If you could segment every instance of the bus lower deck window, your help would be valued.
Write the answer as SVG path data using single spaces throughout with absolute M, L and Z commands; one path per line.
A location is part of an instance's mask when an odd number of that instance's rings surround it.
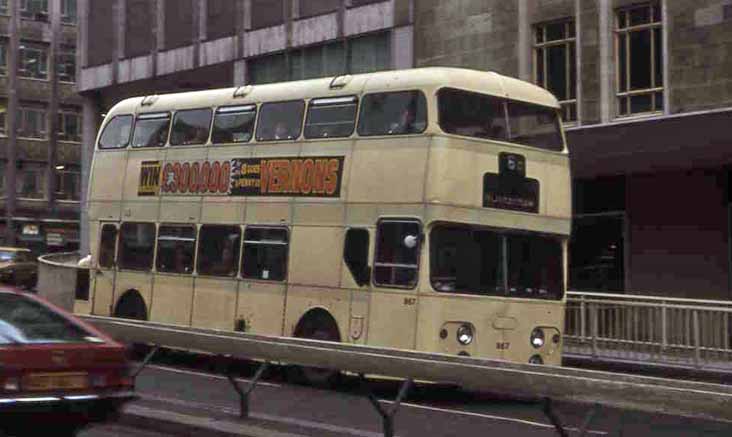
M 105 268 L 110 268 L 114 266 L 114 253 L 117 237 L 117 229 L 116 225 L 110 224 L 104 224 L 102 228 L 100 239 L 98 262 L 99 266 Z
M 374 283 L 385 287 L 410 288 L 415 286 L 418 280 L 421 226 L 417 221 L 384 220 L 379 223 L 377 228 L 376 251 L 374 266 Z
M 196 232 L 194 227 L 190 226 L 160 225 L 158 233 L 158 238 L 156 262 L 156 269 L 161 272 L 188 274 L 192 273 L 194 262 L 194 251 L 196 238 Z
M 241 233 L 239 226 L 225 225 L 203 225 L 200 230 L 200 234 L 198 251 L 197 272 L 202 275 L 231 277 L 236 276 L 239 256 Z
M 282 281 L 286 278 L 288 250 L 289 246 L 287 230 L 279 228 L 255 227 L 248 226 L 245 231 L 241 271 L 244 278 L 277 281 Z
M 120 234 L 117 259 L 120 268 L 134 270 L 151 270 L 152 264 L 155 241 L 155 225 L 151 223 L 131 223 L 123 223 L 120 229 Z

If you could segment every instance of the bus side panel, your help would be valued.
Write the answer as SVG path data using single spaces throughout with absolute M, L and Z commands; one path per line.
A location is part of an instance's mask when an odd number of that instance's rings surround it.
M 236 320 L 243 320 L 246 332 L 264 335 L 271 335 L 278 336 L 282 335 L 286 289 L 286 284 L 279 282 L 251 281 L 240 281 L 238 302 L 236 312 Z
M 292 336 L 294 333 L 298 323 L 305 314 L 311 309 L 320 308 L 326 310 L 335 320 L 337 324 L 341 341 L 348 342 L 349 335 L 348 333 L 349 327 L 350 295 L 349 291 L 345 290 L 329 288 L 321 288 L 301 285 L 291 286 L 288 289 L 287 305 L 286 310 L 285 335 Z
M 359 140 L 354 150 L 352 159 L 355 164 L 350 166 L 350 174 L 346 200 L 352 202 L 405 203 L 419 203 L 423 201 L 424 191 L 425 170 L 428 156 L 427 137 L 407 137 L 398 139 L 385 139 Z
M 193 278 L 189 275 L 185 276 L 161 273 L 158 273 L 154 279 L 154 284 L 152 296 L 152 305 L 150 311 L 150 319 L 157 322 L 184 325 L 189 325 L 191 318 L 191 308 L 193 296 Z
M 378 346 L 405 349 L 415 349 L 416 340 L 417 290 L 379 289 L 373 289 L 370 295 L 367 344 L 374 346 Z
M 90 220 L 88 233 L 91 258 L 92 261 L 89 267 L 89 300 L 83 300 L 75 299 L 73 309 L 74 314 L 81 314 L 85 315 L 92 314 L 96 281 L 96 276 L 94 267 L 97 263 L 98 250 L 100 226 L 99 222 Z
M 192 326 L 197 327 L 229 330 L 233 330 L 235 325 L 234 320 L 235 316 L 238 288 L 238 281 L 234 279 L 223 279 L 203 277 L 197 277 L 194 282 L 194 290 L 192 320 Z
M 114 312 L 121 297 L 129 290 L 136 290 L 142 298 L 145 304 L 148 317 L 150 313 L 152 301 L 152 282 L 153 274 L 150 272 L 141 272 L 120 270 L 116 272 L 114 299 L 115 304 L 112 310 Z
M 502 349 L 497 346 L 502 339 L 502 333 L 492 325 L 496 315 L 501 314 L 504 303 L 472 296 L 445 295 L 434 293 L 421 293 L 419 303 L 419 313 L 417 350 L 450 354 L 467 353 L 471 356 L 498 359 L 503 358 Z M 466 323 L 473 326 L 474 338 L 470 344 L 464 345 L 458 341 L 457 330 Z
M 98 151 L 94 154 L 92 179 L 89 185 L 89 194 L 88 198 L 91 202 L 108 201 L 120 201 L 122 198 L 122 188 L 126 173 L 122 170 L 126 167 L 128 151 L 124 150 L 112 150 Z M 126 177 L 129 178 L 134 174 L 131 174 Z M 135 176 L 139 173 L 135 172 Z

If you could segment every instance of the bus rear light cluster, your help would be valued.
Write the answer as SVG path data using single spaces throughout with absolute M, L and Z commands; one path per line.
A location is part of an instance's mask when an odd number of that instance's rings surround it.
M 9 377 L 4 380 L 3 385 L 3 390 L 7 392 L 16 392 L 20 390 L 20 379 L 16 377 Z
M 468 345 L 473 342 L 474 334 L 473 327 L 469 324 L 463 324 L 458 328 L 457 333 L 457 340 L 460 344 L 464 345 Z
M 540 328 L 535 328 L 532 332 L 530 338 L 530 342 L 533 347 L 538 349 L 544 346 L 545 342 L 545 338 L 544 331 Z

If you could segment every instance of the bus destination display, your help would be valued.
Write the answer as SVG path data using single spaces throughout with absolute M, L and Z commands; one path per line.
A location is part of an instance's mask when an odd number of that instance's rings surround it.
M 526 167 L 525 156 L 509 153 L 499 153 L 499 173 L 485 173 L 483 180 L 483 206 L 487 207 L 534 213 L 538 213 L 539 203 L 539 181 L 525 176 Z
M 228 160 L 166 161 L 145 161 L 141 162 L 138 196 L 178 195 L 273 196 L 320 197 L 339 197 L 343 170 L 344 156 L 316 156 L 311 157 L 243 158 L 235 158 Z

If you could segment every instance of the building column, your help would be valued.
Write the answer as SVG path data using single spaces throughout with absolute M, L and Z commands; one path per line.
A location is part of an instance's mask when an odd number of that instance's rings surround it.
M 83 95 L 82 118 L 81 168 L 80 219 L 80 246 L 79 250 L 82 257 L 90 252 L 89 241 L 88 206 L 88 189 L 91 164 L 93 156 L 98 125 L 98 115 L 99 111 L 97 98 L 96 94 L 91 93 Z
M 611 40 L 613 15 L 612 6 L 610 0 L 600 0 L 598 9 L 599 23 L 600 61 L 600 96 L 601 122 L 606 123 L 613 119 L 612 108 L 614 107 L 612 95 L 612 85 L 613 75 L 610 70 L 612 64 L 612 47 L 613 45 Z
M 51 38 L 49 54 L 49 63 L 50 67 L 48 70 L 50 89 L 49 105 L 47 115 L 48 137 L 46 179 L 46 196 L 49 214 L 53 216 L 55 211 L 56 173 L 56 160 L 58 144 L 58 131 L 59 95 L 59 88 L 57 71 L 59 42 L 60 35 L 61 5 L 61 0 L 53 0 L 49 1 L 51 28 Z
M 8 5 L 10 14 L 7 76 L 7 91 L 8 97 L 7 120 L 8 138 L 6 154 L 6 191 L 5 210 L 6 220 L 5 245 L 15 245 L 16 239 L 13 219 L 16 207 L 16 156 L 18 116 L 18 79 L 17 74 L 19 61 L 20 5 L 20 0 L 10 0 Z
M 531 28 L 530 16 L 531 18 L 530 7 L 535 2 L 528 0 L 518 0 L 518 51 L 517 55 L 518 59 L 518 65 L 519 79 L 530 82 L 533 81 L 531 57 L 532 57 Z

